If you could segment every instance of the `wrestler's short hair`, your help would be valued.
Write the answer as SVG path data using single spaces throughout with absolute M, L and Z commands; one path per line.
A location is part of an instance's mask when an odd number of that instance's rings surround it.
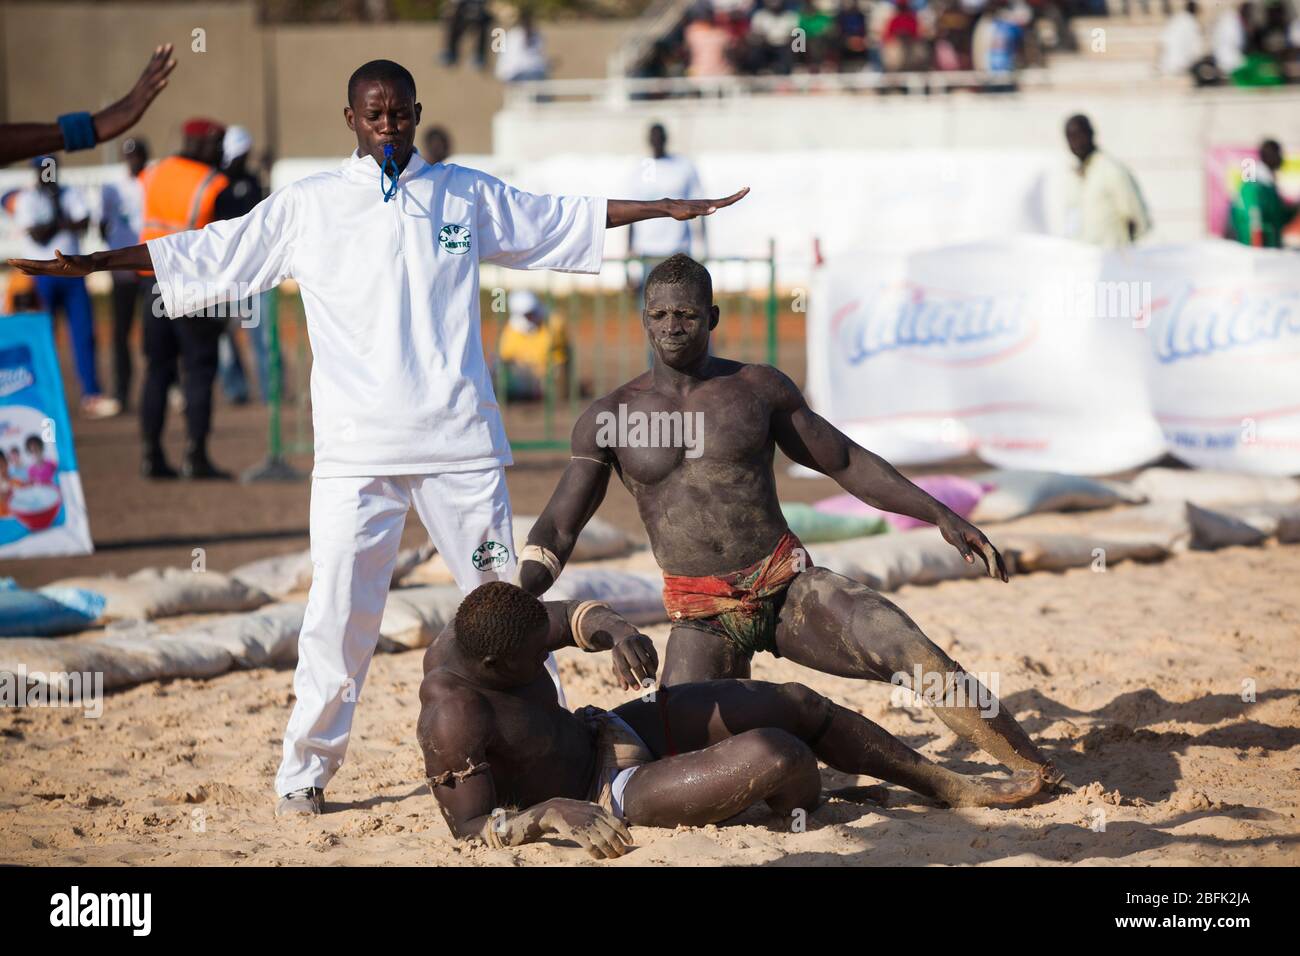
M 521 588 L 503 581 L 482 584 L 465 597 L 456 612 L 453 625 L 456 639 L 463 650 L 473 657 L 506 656 L 518 649 L 530 633 L 548 624 L 548 614 L 542 602 Z
M 646 281 L 646 293 L 653 287 L 660 284 L 677 285 L 685 285 L 698 292 L 711 304 L 713 300 L 713 293 L 711 277 L 708 271 L 703 265 L 686 254 L 678 253 L 669 257 L 652 269 Z
M 368 62 L 357 68 L 349 79 L 347 90 L 348 106 L 353 105 L 358 88 L 364 83 L 376 81 L 405 85 L 410 91 L 412 99 L 416 99 L 416 86 L 412 74 L 404 67 L 393 61 L 385 59 L 376 59 Z

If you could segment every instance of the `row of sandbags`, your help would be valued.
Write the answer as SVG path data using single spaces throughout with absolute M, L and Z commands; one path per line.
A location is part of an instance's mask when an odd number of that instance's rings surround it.
M 1148 503 L 1189 502 L 1198 505 L 1288 503 L 1300 501 L 1300 482 L 1290 478 L 1148 467 L 1128 483 L 1052 472 L 995 469 L 968 477 L 943 474 L 917 477 L 914 482 L 957 514 L 979 525 L 1007 522 L 1035 514 L 1088 511 Z M 883 512 L 845 493 L 808 505 L 782 504 L 790 528 L 807 544 L 927 526 L 922 521 L 908 516 Z
M 302 602 L 274 603 L 246 613 L 223 615 L 172 630 L 151 622 L 116 622 L 103 635 L 82 639 L 11 638 L 0 641 L 0 673 L 21 673 L 44 683 L 66 683 L 72 674 L 102 673 L 105 690 L 151 681 L 180 678 L 207 678 L 235 669 L 282 665 L 295 662 L 305 606 Z M 392 652 L 427 646 L 453 617 L 462 595 L 455 585 L 432 585 L 391 590 L 380 627 L 379 651 Z M 665 619 L 659 576 L 574 567 L 566 571 L 563 582 L 552 589 L 547 599 L 604 600 L 634 623 L 646 624 Z
M 82 640 L 9 639 L 0 642 L 0 671 L 47 675 L 53 680 L 70 673 L 101 672 L 106 690 L 158 679 L 211 677 L 231 669 L 279 665 L 294 661 L 304 608 L 302 603 L 276 603 L 248 613 L 226 615 L 168 632 L 156 623 L 116 624 L 103 636 Z M 1267 539 L 1300 543 L 1300 505 L 1266 502 L 1209 509 L 1180 502 L 1166 502 L 1112 513 L 1080 533 L 1045 533 L 1000 529 L 991 535 L 1016 572 L 1055 571 L 1098 564 L 1099 555 L 1106 566 L 1126 560 L 1156 561 L 1181 548 L 1263 543 Z M 821 544 L 810 550 L 816 564 L 883 591 L 985 574 L 981 561 L 970 565 L 932 528 Z M 553 600 L 602 599 L 639 626 L 665 621 L 659 574 L 575 566 L 568 568 L 546 597 Z M 395 651 L 427 646 L 451 619 L 462 597 L 454 585 L 395 588 L 390 594 L 380 628 L 380 650 Z
M 250 562 L 228 573 L 180 568 L 148 568 L 126 576 L 109 575 L 66 579 L 30 592 L 5 579 L 0 579 L 0 637 L 25 636 L 52 636 L 78 632 L 117 621 L 150 621 L 187 614 L 225 614 L 251 611 L 307 589 L 311 583 L 312 563 L 309 549 Z M 595 519 L 583 531 L 571 560 L 579 562 L 621 556 L 638 547 L 633 538 L 603 520 Z M 450 582 L 450 574 L 441 572 L 432 544 L 400 551 L 392 578 L 394 587 L 409 578 L 418 582 Z M 522 516 L 515 520 L 516 547 L 521 549 L 536 517 Z

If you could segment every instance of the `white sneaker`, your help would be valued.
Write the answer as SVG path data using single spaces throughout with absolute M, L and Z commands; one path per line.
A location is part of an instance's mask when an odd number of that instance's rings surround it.
M 277 804 L 275 812 L 276 817 L 309 816 L 320 815 L 323 811 L 323 788 L 309 787 L 296 790 L 282 796 Z
M 83 396 L 80 406 L 82 413 L 86 418 L 101 419 L 113 417 L 121 413 L 122 409 L 121 403 L 117 399 L 103 395 Z

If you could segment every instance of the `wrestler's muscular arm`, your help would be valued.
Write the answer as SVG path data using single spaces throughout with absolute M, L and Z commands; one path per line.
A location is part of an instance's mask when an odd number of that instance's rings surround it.
M 418 734 L 432 791 L 453 836 L 460 841 L 478 839 L 494 847 L 511 847 L 537 841 L 548 834 L 574 840 L 596 858 L 620 857 L 633 840 L 622 822 L 598 805 L 568 798 L 553 798 L 519 811 L 500 807 L 491 769 L 486 760 L 487 742 L 493 731 L 492 708 L 477 694 L 467 689 L 440 694 L 437 707 L 425 706 L 420 718 Z
M 580 417 L 573 430 L 571 438 L 572 457 L 551 498 L 529 533 L 527 545 L 541 547 L 554 554 L 559 566 L 554 575 L 542 562 L 526 558 L 520 562 L 519 585 L 535 597 L 544 594 L 569 559 L 580 533 L 604 499 L 615 460 L 613 450 L 597 445 L 597 417 L 611 399 L 607 397 L 592 404 Z
M 765 391 L 773 407 L 772 428 L 777 444 L 792 460 L 825 474 L 855 497 L 881 510 L 908 516 L 937 525 L 944 537 L 971 563 L 977 554 L 982 558 L 990 575 L 1006 582 L 1008 574 L 1002 557 L 981 531 L 903 476 L 885 460 L 858 445 L 820 416 L 811 410 L 798 387 L 785 375 L 774 368 L 750 366 L 765 378 Z

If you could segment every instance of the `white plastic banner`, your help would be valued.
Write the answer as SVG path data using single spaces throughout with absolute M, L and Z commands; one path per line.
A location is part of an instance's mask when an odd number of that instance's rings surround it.
M 864 446 L 899 464 L 936 462 L 973 452 L 994 465 L 1102 475 L 1142 464 L 1169 452 L 1198 467 L 1280 475 L 1300 473 L 1300 260 L 1290 252 L 1253 249 L 1221 240 L 1111 252 L 1048 236 L 1025 236 L 905 253 L 874 251 L 836 257 L 818 271 L 809 319 L 809 394 L 816 409 Z

